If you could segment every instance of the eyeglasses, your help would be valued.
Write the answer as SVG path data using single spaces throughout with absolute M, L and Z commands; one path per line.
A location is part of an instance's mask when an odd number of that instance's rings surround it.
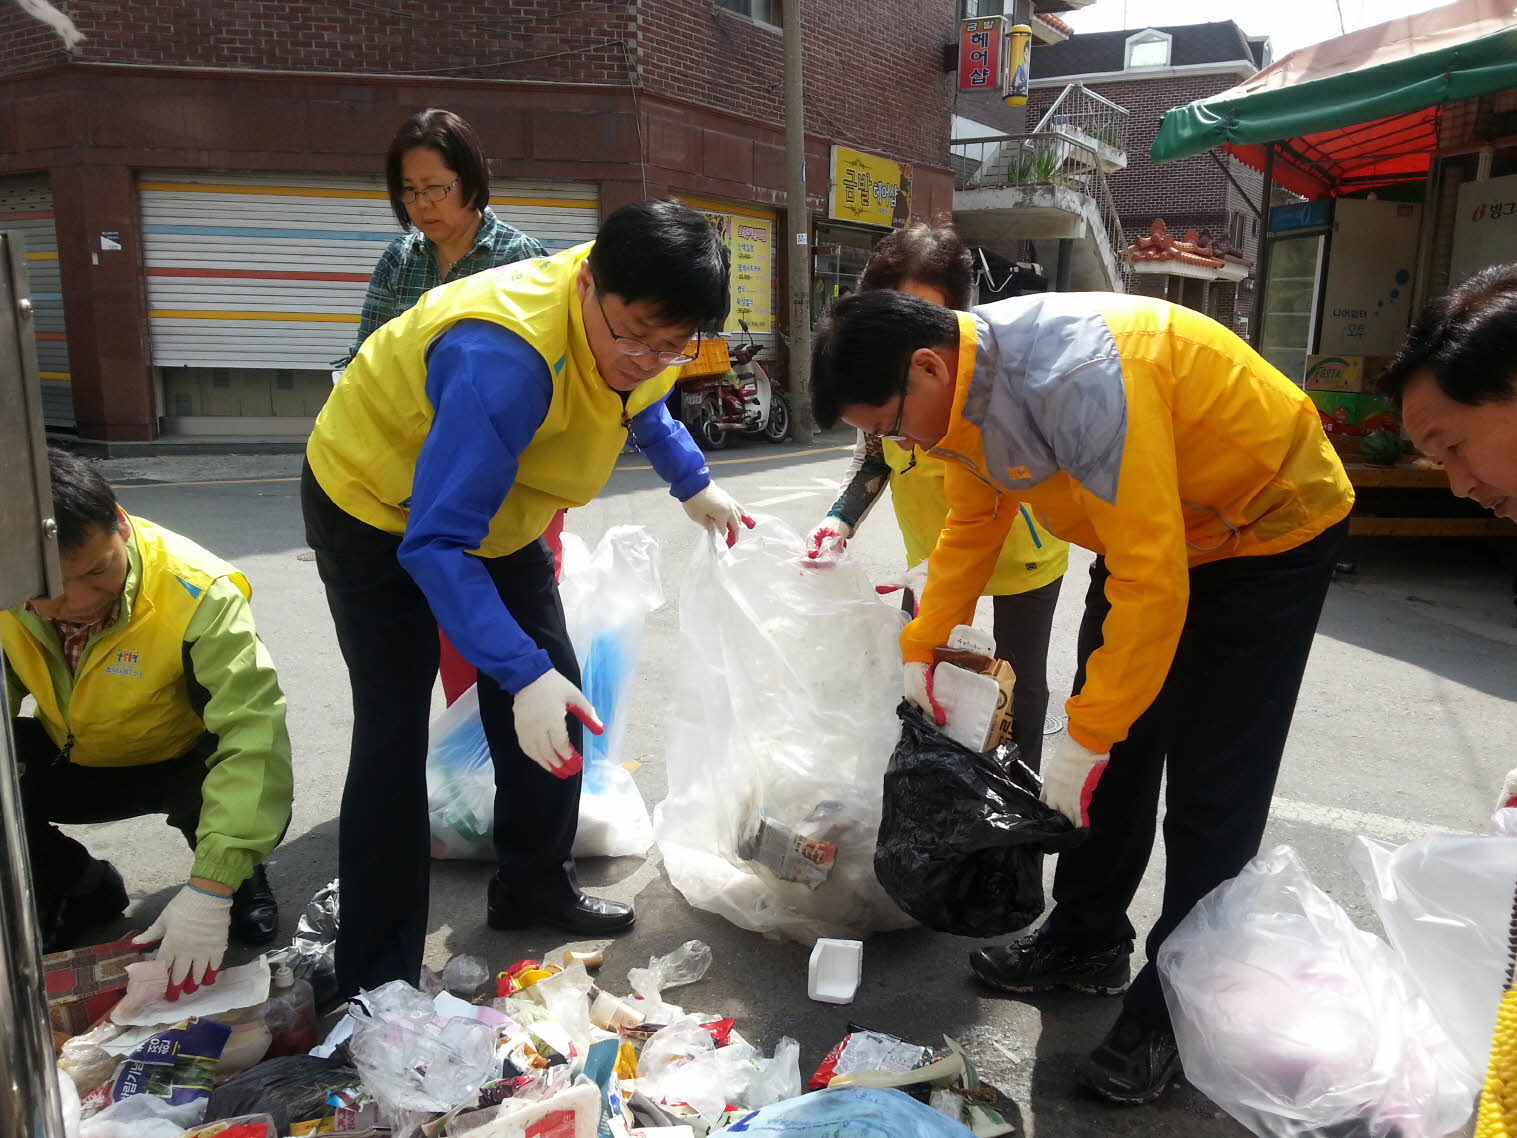
M 598 288 L 596 294 L 597 305 L 607 328 L 611 333 L 617 347 L 622 354 L 630 358 L 639 359 L 652 355 L 662 364 L 668 366 L 677 366 L 693 362 L 698 356 L 687 351 L 673 351 L 657 350 L 637 339 L 619 334 L 611 324 L 604 308 Z M 701 334 L 697 333 L 695 340 L 698 349 Z
M 902 446 L 908 445 L 909 441 L 901 434 L 909 385 L 911 362 L 909 357 L 901 379 L 897 419 L 892 429 L 881 437 Z
M 417 190 L 404 190 L 398 195 L 400 201 L 404 204 L 412 204 L 421 199 L 434 203 L 442 201 L 461 181 L 461 176 L 446 185 L 430 187 Z

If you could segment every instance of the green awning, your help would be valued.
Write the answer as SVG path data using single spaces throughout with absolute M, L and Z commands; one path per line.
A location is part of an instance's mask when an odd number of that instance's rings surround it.
M 1436 142 L 1430 132 L 1433 111 L 1442 104 L 1517 87 L 1517 4 L 1510 0 L 1461 0 L 1443 7 L 1362 30 L 1293 52 L 1231 90 L 1167 111 L 1150 154 L 1156 163 L 1172 162 L 1220 146 L 1257 166 L 1262 145 L 1295 140 L 1293 168 L 1282 180 L 1317 184 L 1290 187 L 1309 194 L 1369 176 L 1386 182 L 1420 160 L 1422 171 Z

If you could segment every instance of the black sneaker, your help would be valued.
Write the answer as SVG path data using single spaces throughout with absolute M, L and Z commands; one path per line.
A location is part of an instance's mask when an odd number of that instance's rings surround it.
M 118 919 L 130 903 L 122 876 L 108 860 L 96 859 L 70 892 L 54 909 L 53 913 L 41 915 L 44 954 L 75 947 L 83 933 Z
M 1120 1105 L 1140 1105 L 1155 1101 L 1182 1071 L 1175 1038 L 1170 1030 L 1150 1028 L 1125 1017 L 1120 1016 L 1101 1044 L 1076 1064 L 1076 1081 L 1097 1096 Z
M 1003 945 L 974 949 L 970 955 L 971 967 L 978 978 L 991 987 L 1012 993 L 1034 993 L 1066 988 L 1089 994 L 1118 995 L 1127 989 L 1130 978 L 1129 960 L 1132 949 L 1131 942 L 1124 940 L 1112 946 L 1093 951 L 1076 950 L 1056 939 L 1038 932 Z

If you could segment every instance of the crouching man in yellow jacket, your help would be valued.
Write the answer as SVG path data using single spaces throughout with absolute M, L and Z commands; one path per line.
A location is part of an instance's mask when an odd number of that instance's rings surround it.
M 1112 995 L 1127 989 L 1134 929 L 1126 916 L 1152 850 L 1161 778 L 1167 770 L 1166 877 L 1162 912 L 1147 938 L 1148 963 L 1133 980 L 1116 1024 L 1078 1070 L 1082 1084 L 1114 1102 L 1151 1102 L 1180 1071 L 1154 960 L 1158 947 L 1197 901 L 1257 853 L 1304 668 L 1353 500 L 1352 488 L 1307 396 L 1234 335 L 1205 316 L 1158 300 L 1111 294 L 1048 294 L 1007 300 L 958 314 L 900 293 L 876 292 L 841 300 L 820 332 L 812 362 L 816 417 L 914 444 L 945 460 L 949 516 L 933 553 L 920 614 L 902 634 L 908 700 L 933 713 L 930 659 L 954 625 L 967 622 L 1024 505 L 1051 533 L 1095 552 L 1066 736 L 1043 761 L 1044 799 L 1091 833 L 1079 849 L 1060 856 L 1054 890 L 1056 907 L 1038 932 L 1007 945 L 975 950 L 970 960 L 979 978 L 998 989 L 1027 993 L 1059 987 Z

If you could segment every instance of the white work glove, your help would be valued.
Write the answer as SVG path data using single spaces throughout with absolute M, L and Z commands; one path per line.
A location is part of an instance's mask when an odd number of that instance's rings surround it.
M 1496 810 L 1507 808 L 1517 807 L 1517 769 L 1513 769 L 1506 775 L 1503 786 L 1496 804 Z
M 904 696 L 906 700 L 932 719 L 939 728 L 946 726 L 946 715 L 933 697 L 933 684 L 932 665 L 918 662 L 905 662 L 904 667 Z
M 915 566 L 908 568 L 895 577 L 876 586 L 876 594 L 886 595 L 908 589 L 912 595 L 914 613 L 919 612 L 922 598 L 927 587 L 928 573 L 928 560 L 924 559 Z
M 1110 755 L 1092 752 L 1066 734 L 1060 736 L 1052 755 L 1045 752 L 1041 765 L 1042 789 L 1041 798 L 1044 803 L 1057 810 L 1079 828 L 1089 827 L 1089 803 L 1095 788 L 1109 762 Z
M 725 533 L 727 545 L 730 549 L 736 542 L 740 526 L 754 529 L 755 521 L 745 514 L 737 501 L 711 481 L 705 488 L 682 503 L 686 513 L 693 521 L 716 533 Z
M 515 727 L 519 746 L 526 755 L 546 771 L 560 778 L 569 778 L 583 770 L 583 759 L 568 737 L 567 715 L 572 713 L 593 734 L 603 734 L 604 727 L 592 705 L 579 689 L 556 669 L 551 669 L 515 694 L 513 706 Z
M 213 895 L 187 884 L 168 903 L 148 930 L 133 940 L 135 946 L 161 941 L 156 957 L 167 964 L 169 973 L 168 1000 L 178 999 L 179 992 L 192 993 L 201 985 L 214 983 L 228 944 L 232 898 Z
M 856 528 L 835 517 L 827 516 L 806 538 L 807 557 L 814 567 L 820 568 L 833 566 L 841 560 L 849 540 L 854 536 Z

